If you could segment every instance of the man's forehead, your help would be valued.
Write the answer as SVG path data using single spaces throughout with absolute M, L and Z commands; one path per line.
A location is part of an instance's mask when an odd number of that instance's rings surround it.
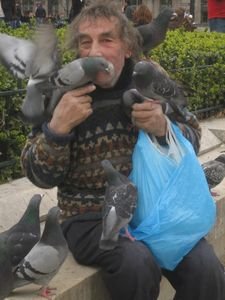
M 98 28 L 99 31 L 106 32 L 112 32 L 117 31 L 118 20 L 114 17 L 109 18 L 99 17 L 97 18 L 88 18 L 80 22 L 78 29 L 80 33 L 90 32 L 91 28 L 92 29 Z

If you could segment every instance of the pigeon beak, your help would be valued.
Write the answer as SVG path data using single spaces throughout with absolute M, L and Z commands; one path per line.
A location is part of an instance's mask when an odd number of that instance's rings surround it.
M 114 67 L 112 63 L 109 63 L 107 68 L 105 70 L 107 73 L 112 74 L 114 73 Z

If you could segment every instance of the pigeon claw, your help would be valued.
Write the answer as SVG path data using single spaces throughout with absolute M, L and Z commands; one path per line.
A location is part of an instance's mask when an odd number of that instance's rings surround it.
M 122 236 L 127 238 L 131 241 L 134 242 L 136 240 L 135 237 L 133 237 L 130 233 L 126 227 L 125 232 Z
M 56 288 L 52 288 L 44 286 L 44 287 L 41 288 L 39 294 L 40 296 L 49 300 L 52 300 L 52 296 L 53 296 L 56 294 L 51 291 L 56 290 Z
M 210 191 L 212 196 L 215 197 L 221 196 L 220 195 L 220 194 L 214 191 Z

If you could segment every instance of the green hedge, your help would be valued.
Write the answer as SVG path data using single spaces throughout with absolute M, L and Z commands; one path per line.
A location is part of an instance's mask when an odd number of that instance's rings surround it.
M 224 103 L 225 79 L 225 41 L 224 34 L 203 32 L 185 32 L 181 30 L 177 30 L 168 32 L 167 37 L 164 43 L 152 52 L 152 58 L 157 61 L 170 73 L 171 77 L 179 81 L 184 82 L 192 89 L 189 99 L 189 109 L 193 111 L 199 109 Z M 8 181 L 22 176 L 20 164 L 20 154 L 25 142 L 26 137 L 30 130 L 30 127 L 22 122 L 20 118 L 20 109 L 23 96 L 19 94 L 10 98 L 0 97 L 0 167 L 2 162 L 14 160 L 16 163 L 12 166 L 4 168 L 0 168 L 0 183 Z M 0 91 L 15 90 L 18 86 L 18 82 L 0 65 Z M 14 36 L 28 38 L 32 35 L 32 28 L 26 25 L 24 25 L 17 29 L 12 29 L 0 23 L 0 31 Z M 59 38 L 59 45 L 63 54 L 62 61 L 63 64 L 73 59 L 72 53 L 64 50 L 66 28 L 61 28 L 56 31 Z M 25 88 L 26 80 L 20 84 Z
M 171 77 L 183 83 L 193 90 L 189 97 L 189 109 L 193 111 L 222 104 L 225 104 L 225 35 L 221 33 L 199 32 L 201 31 L 191 32 L 185 32 L 181 30 L 177 30 L 168 32 L 165 42 L 152 52 L 152 58 L 157 61 L 170 73 Z

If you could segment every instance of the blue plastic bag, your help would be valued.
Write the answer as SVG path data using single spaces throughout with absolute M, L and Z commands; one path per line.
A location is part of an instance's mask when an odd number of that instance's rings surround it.
M 182 259 L 195 245 L 201 238 L 207 234 L 215 223 L 216 215 L 216 207 L 207 184 L 204 173 L 191 144 L 182 134 L 179 128 L 173 124 L 171 130 L 175 139 L 175 146 L 172 152 L 177 150 L 176 145 L 181 151 L 176 160 L 171 153 L 171 144 L 166 150 L 165 154 L 152 142 L 147 133 L 140 130 L 138 140 L 133 151 L 133 167 L 130 178 L 138 188 L 138 204 L 133 218 L 130 224 L 129 231 L 137 240 L 140 240 L 148 246 L 161 267 L 172 271 Z

